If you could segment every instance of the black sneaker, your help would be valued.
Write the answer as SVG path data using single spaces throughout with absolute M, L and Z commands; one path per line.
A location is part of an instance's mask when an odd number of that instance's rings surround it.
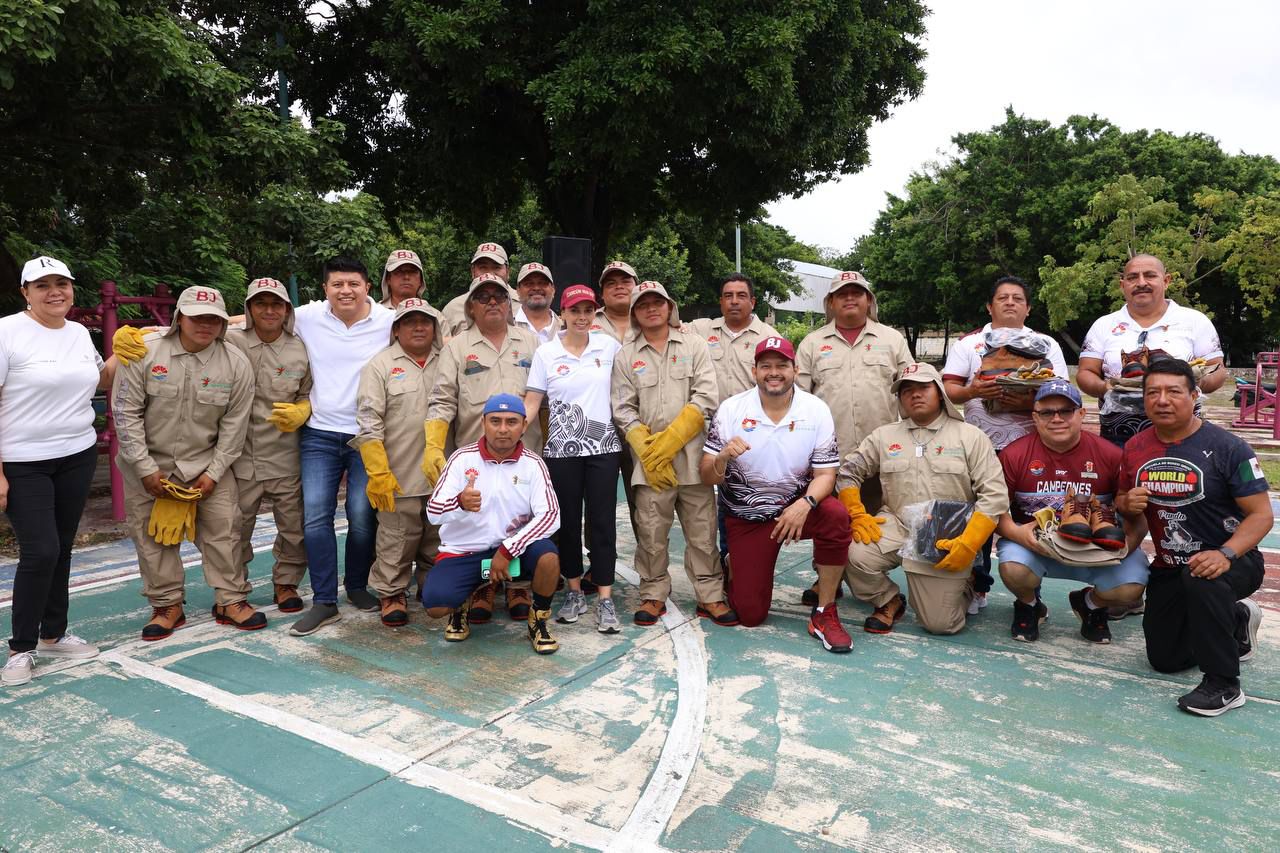
M 1254 654 L 1258 632 L 1262 618 L 1261 608 L 1251 599 L 1243 599 L 1237 603 L 1237 623 L 1236 636 L 1240 661 L 1244 662 L 1252 658 Z
M 1040 625 L 1048 619 L 1048 609 L 1041 600 L 1037 599 L 1035 605 L 1028 605 L 1015 598 L 1013 620 L 1011 628 L 1011 636 L 1016 640 L 1027 642 L 1034 642 L 1038 640 Z
M 1206 674 L 1197 688 L 1178 699 L 1178 708 L 1186 712 L 1209 717 L 1219 716 L 1227 711 L 1245 704 L 1246 698 L 1238 684 Z
M 1112 639 L 1108 623 L 1108 612 L 1106 608 L 1089 608 L 1087 601 L 1087 595 L 1093 587 L 1086 587 L 1069 593 L 1069 601 L 1072 609 L 1081 622 L 1081 635 L 1089 641 L 1100 644 L 1110 644 Z

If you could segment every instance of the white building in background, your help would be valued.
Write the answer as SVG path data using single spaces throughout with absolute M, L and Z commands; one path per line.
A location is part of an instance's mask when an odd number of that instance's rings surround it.
M 802 289 L 784 301 L 770 304 L 770 311 L 783 310 L 797 312 L 810 312 L 820 314 L 824 313 L 824 298 L 831 279 L 839 272 L 837 269 L 817 264 L 798 261 L 786 261 L 793 266 L 793 274 L 800 282 Z

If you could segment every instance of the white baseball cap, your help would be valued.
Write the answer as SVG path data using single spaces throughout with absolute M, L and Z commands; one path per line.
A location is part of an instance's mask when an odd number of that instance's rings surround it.
M 49 275 L 58 275 L 63 276 L 74 281 L 74 277 L 64 262 L 48 256 L 40 256 L 25 263 L 21 274 L 20 285 L 24 285 L 39 278 Z

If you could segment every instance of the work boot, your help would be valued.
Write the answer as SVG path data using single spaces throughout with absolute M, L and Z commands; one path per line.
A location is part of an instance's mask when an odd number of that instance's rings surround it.
M 1086 544 L 1092 543 L 1093 532 L 1090 523 L 1090 507 L 1089 500 L 1077 494 L 1073 486 L 1068 486 L 1060 516 L 1060 522 L 1058 528 L 1058 533 L 1069 540 Z
M 496 583 L 489 582 L 483 585 L 473 593 L 468 619 L 471 624 L 484 624 L 489 622 L 492 617 L 497 588 Z
M 449 642 L 462 642 L 469 638 L 470 632 L 467 603 L 450 613 L 448 622 L 444 630 L 444 639 Z
M 407 596 L 404 591 L 387 597 L 380 598 L 380 617 L 383 624 L 389 627 L 401 627 L 407 624 L 409 620 L 407 602 Z
M 664 602 L 651 599 L 644 599 L 633 615 L 633 622 L 638 625 L 645 626 L 651 626 L 657 623 L 660 617 L 667 612 Z
M 864 622 L 864 632 L 878 634 L 889 634 L 893 629 L 894 625 L 904 617 L 906 608 L 905 596 L 898 594 L 887 603 L 877 608 Z
M 558 644 L 549 631 L 549 623 L 551 619 L 551 612 L 549 608 L 545 610 L 531 610 L 527 619 L 528 635 L 532 648 L 537 654 L 546 655 L 555 653 L 558 649 Z
M 725 602 L 711 602 L 707 603 L 699 603 L 696 608 L 696 615 L 702 618 L 709 618 L 716 624 L 722 626 L 735 626 L 741 624 L 737 615 Z
M 1090 515 L 1091 539 L 1094 544 L 1104 549 L 1114 551 L 1122 549 L 1125 544 L 1125 538 L 1123 530 L 1118 526 L 1114 505 L 1102 505 L 1095 496 L 1090 501 Z
M 212 614 L 217 624 L 224 625 L 231 625 L 241 630 L 256 630 L 266 627 L 267 621 L 265 614 L 257 611 L 246 601 L 240 601 L 226 606 L 214 605 L 212 609 Z
M 532 601 L 530 590 L 524 587 L 517 587 L 508 583 L 505 587 L 505 595 L 508 612 L 512 621 L 522 621 L 527 620 Z
M 186 623 L 184 610 L 180 604 L 164 606 L 153 606 L 153 613 L 151 619 L 143 628 L 141 636 L 144 641 L 157 641 L 168 637 L 178 628 Z
M 274 584 L 274 601 L 279 611 L 283 613 L 291 613 L 300 612 L 303 608 L 303 602 L 297 591 L 297 585 Z
M 1133 352 L 1121 352 L 1121 377 L 1125 379 L 1138 379 L 1145 376 L 1149 357 L 1149 349 L 1144 346 Z

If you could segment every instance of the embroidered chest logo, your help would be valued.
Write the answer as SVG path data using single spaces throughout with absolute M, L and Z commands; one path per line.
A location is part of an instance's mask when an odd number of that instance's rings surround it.
M 758 424 L 757 420 L 750 418 L 744 418 L 741 423 L 742 429 L 746 432 L 752 432 L 757 428 Z
M 474 487 L 474 481 L 478 478 L 479 472 L 476 468 L 472 467 L 466 469 L 464 473 L 465 478 L 471 481 Z
M 561 364 L 556 367 L 556 373 L 561 376 L 565 376 L 569 374 L 571 369 L 567 364 Z M 598 358 L 597 360 L 597 366 L 598 364 Z
M 647 370 L 647 364 L 642 360 L 638 360 L 632 363 L 633 372 L 637 375 L 641 375 Z
M 403 367 L 395 366 L 390 369 L 389 374 L 389 378 L 393 380 L 403 380 L 407 374 Z
M 903 449 L 901 444 L 897 443 L 889 445 L 886 452 L 889 457 L 894 458 L 900 455 Z
M 167 381 L 169 372 L 167 367 L 164 365 L 157 364 L 152 366 L 150 373 L 153 379 L 157 381 Z
M 1043 462 L 1037 459 L 1032 461 L 1029 466 L 1029 470 L 1032 475 L 1038 477 L 1043 475 L 1045 471 L 1045 466 Z

